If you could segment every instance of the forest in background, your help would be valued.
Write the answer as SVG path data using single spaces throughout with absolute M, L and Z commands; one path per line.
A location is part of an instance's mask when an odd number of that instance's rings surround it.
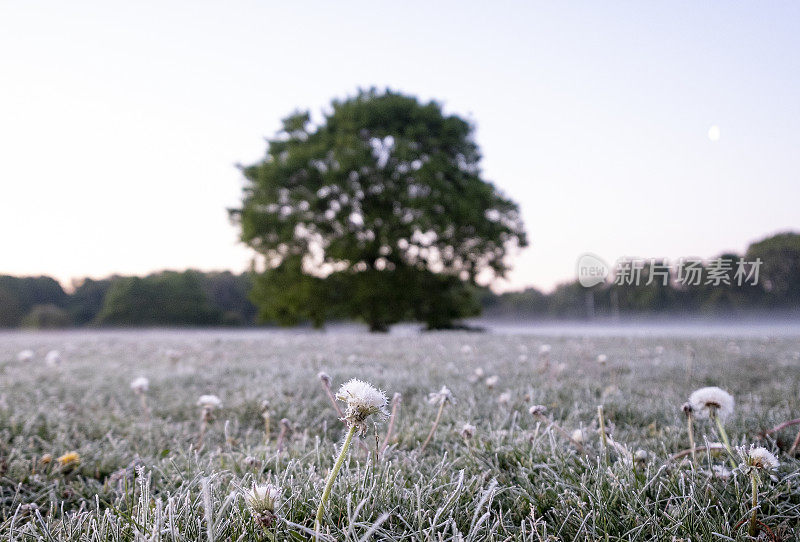
M 250 326 L 260 324 L 257 307 L 249 299 L 254 282 L 253 273 L 209 272 L 186 270 L 157 272 L 146 276 L 115 276 L 77 281 L 68 293 L 57 280 L 47 276 L 31 277 L 0 276 L 0 328 L 54 328 L 94 326 Z M 800 314 L 800 233 L 781 233 L 752 244 L 743 255 L 728 253 L 716 258 L 735 263 L 739 258 L 763 260 L 757 284 L 738 286 L 733 276 L 735 264 L 731 268 L 727 283 L 684 286 L 671 277 L 666 286 L 658 279 L 645 286 L 650 271 L 647 265 L 642 271 L 642 285 L 619 285 L 608 281 L 587 289 L 575 281 L 563 284 L 548 294 L 532 287 L 523 291 L 497 294 L 486 288 L 476 288 L 473 293 L 487 318 L 576 319 L 647 315 L 677 316 L 691 314 L 721 317 L 767 313 Z

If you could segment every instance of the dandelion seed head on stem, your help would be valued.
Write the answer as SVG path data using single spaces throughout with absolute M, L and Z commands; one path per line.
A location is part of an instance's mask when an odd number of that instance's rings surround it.
M 138 394 L 142 394 L 146 393 L 149 389 L 149 379 L 143 376 L 139 376 L 130 383 L 130 387 L 133 392 Z
M 346 403 L 346 409 L 343 419 L 349 427 L 356 427 L 362 434 L 366 429 L 365 420 L 373 414 L 383 418 L 389 416 L 386 408 L 388 401 L 386 394 L 365 381 L 357 379 L 352 379 L 342 385 L 336 395 L 337 399 Z
M 209 410 L 213 410 L 222 406 L 222 401 L 218 396 L 211 394 L 207 395 L 201 395 L 197 401 L 197 405 Z
M 547 411 L 547 407 L 543 405 L 532 405 L 528 410 L 531 415 L 536 416 L 542 416 L 546 415 Z
M 475 434 L 476 430 L 475 426 L 468 423 L 465 423 L 460 431 L 460 434 L 463 438 L 468 440 L 473 438 Z
M 689 400 L 693 413 L 699 418 L 709 418 L 715 416 L 723 421 L 733 413 L 735 401 L 733 397 L 727 392 L 718 387 L 704 387 L 695 391 L 690 395 Z
M 455 403 L 455 400 L 450 390 L 446 386 L 442 386 L 439 392 L 429 393 L 428 398 L 428 402 L 431 404 L 438 405 L 444 403 Z
M 751 445 L 749 450 L 744 448 L 740 449 L 740 455 L 742 455 L 744 460 L 742 466 L 745 468 L 750 468 L 764 471 L 777 469 L 779 466 L 779 461 L 770 451 L 763 447 L 758 447 Z

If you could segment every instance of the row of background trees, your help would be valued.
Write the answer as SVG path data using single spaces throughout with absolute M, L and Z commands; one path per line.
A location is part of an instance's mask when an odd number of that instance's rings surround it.
M 258 310 L 249 298 L 254 294 L 258 297 L 281 286 L 280 282 L 270 285 L 260 283 L 258 276 L 250 273 L 188 271 L 161 271 L 144 277 L 116 276 L 98 280 L 86 279 L 77 283 L 69 294 L 54 278 L 0 276 L 0 327 L 22 327 L 49 328 L 80 326 L 243 326 L 259 324 Z M 485 316 L 529 319 L 605 317 L 648 314 L 658 315 L 705 314 L 719 316 L 750 314 L 756 311 L 800 311 L 800 234 L 784 232 L 750 245 L 743 257 L 749 262 L 759 258 L 763 261 L 757 286 L 736 286 L 734 281 L 729 285 L 682 287 L 673 281 L 665 286 L 656 280 L 649 285 L 622 286 L 606 283 L 588 289 L 575 282 L 565 283 L 548 294 L 533 288 L 497 295 L 486 289 L 475 288 L 472 294 L 477 301 L 473 313 L 482 308 Z M 274 315 L 270 320 L 277 323 L 295 323 L 299 320 L 291 315 Z M 724 254 L 722 258 L 737 261 L 740 255 Z M 348 318 L 345 310 L 337 318 Z M 419 311 L 431 310 L 420 306 Z M 430 299 L 429 305 L 438 301 Z

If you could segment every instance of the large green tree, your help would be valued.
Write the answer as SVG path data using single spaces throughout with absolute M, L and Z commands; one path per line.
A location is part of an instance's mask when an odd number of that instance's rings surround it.
M 373 330 L 384 330 L 392 323 L 405 319 L 422 320 L 430 327 L 447 327 L 457 319 L 477 312 L 470 295 L 476 280 L 503 277 L 508 270 L 508 251 L 527 244 L 517 205 L 481 176 L 479 150 L 473 138 L 473 125 L 458 116 L 445 114 L 437 102 L 420 103 L 415 97 L 372 89 L 341 101 L 334 101 L 321 123 L 313 123 L 308 112 L 297 113 L 284 120 L 282 130 L 269 142 L 265 159 L 242 169 L 246 181 L 241 208 L 231 210 L 232 218 L 241 225 L 241 239 L 264 257 L 265 269 L 253 293 L 262 317 L 287 323 L 308 320 L 318 324 L 333 315 L 344 314 L 365 320 Z

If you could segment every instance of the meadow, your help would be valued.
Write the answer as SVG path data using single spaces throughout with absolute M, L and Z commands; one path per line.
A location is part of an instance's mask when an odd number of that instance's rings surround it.
M 385 448 L 388 421 L 371 415 L 364 434 L 351 446 L 324 510 L 319 539 L 353 541 L 748 540 L 756 479 L 757 537 L 764 540 L 798 540 L 800 529 L 800 460 L 788 454 L 800 425 L 767 431 L 800 416 L 800 336 L 553 336 L 455 332 L 394 335 L 276 331 L 119 331 L 7 332 L 0 334 L 0 540 L 174 541 L 312 540 L 315 515 L 326 481 L 347 430 L 325 390 L 319 372 L 330 376 L 332 393 L 351 378 L 361 379 L 400 399 Z M 698 448 L 693 461 L 683 405 L 695 389 L 717 385 L 735 397 L 735 408 L 724 424 L 733 455 L 725 451 L 717 425 L 695 413 L 692 426 Z M 273 519 L 259 522 L 245 495 L 254 485 L 267 483 L 279 489 Z M 747 470 L 736 448 L 753 444 L 767 448 L 780 462 L 776 469 Z M 204 408 L 197 403 L 202 395 L 216 395 L 222 404 Z M 445 385 L 453 399 L 434 394 Z M 427 445 L 423 446 L 439 413 L 439 422 Z

